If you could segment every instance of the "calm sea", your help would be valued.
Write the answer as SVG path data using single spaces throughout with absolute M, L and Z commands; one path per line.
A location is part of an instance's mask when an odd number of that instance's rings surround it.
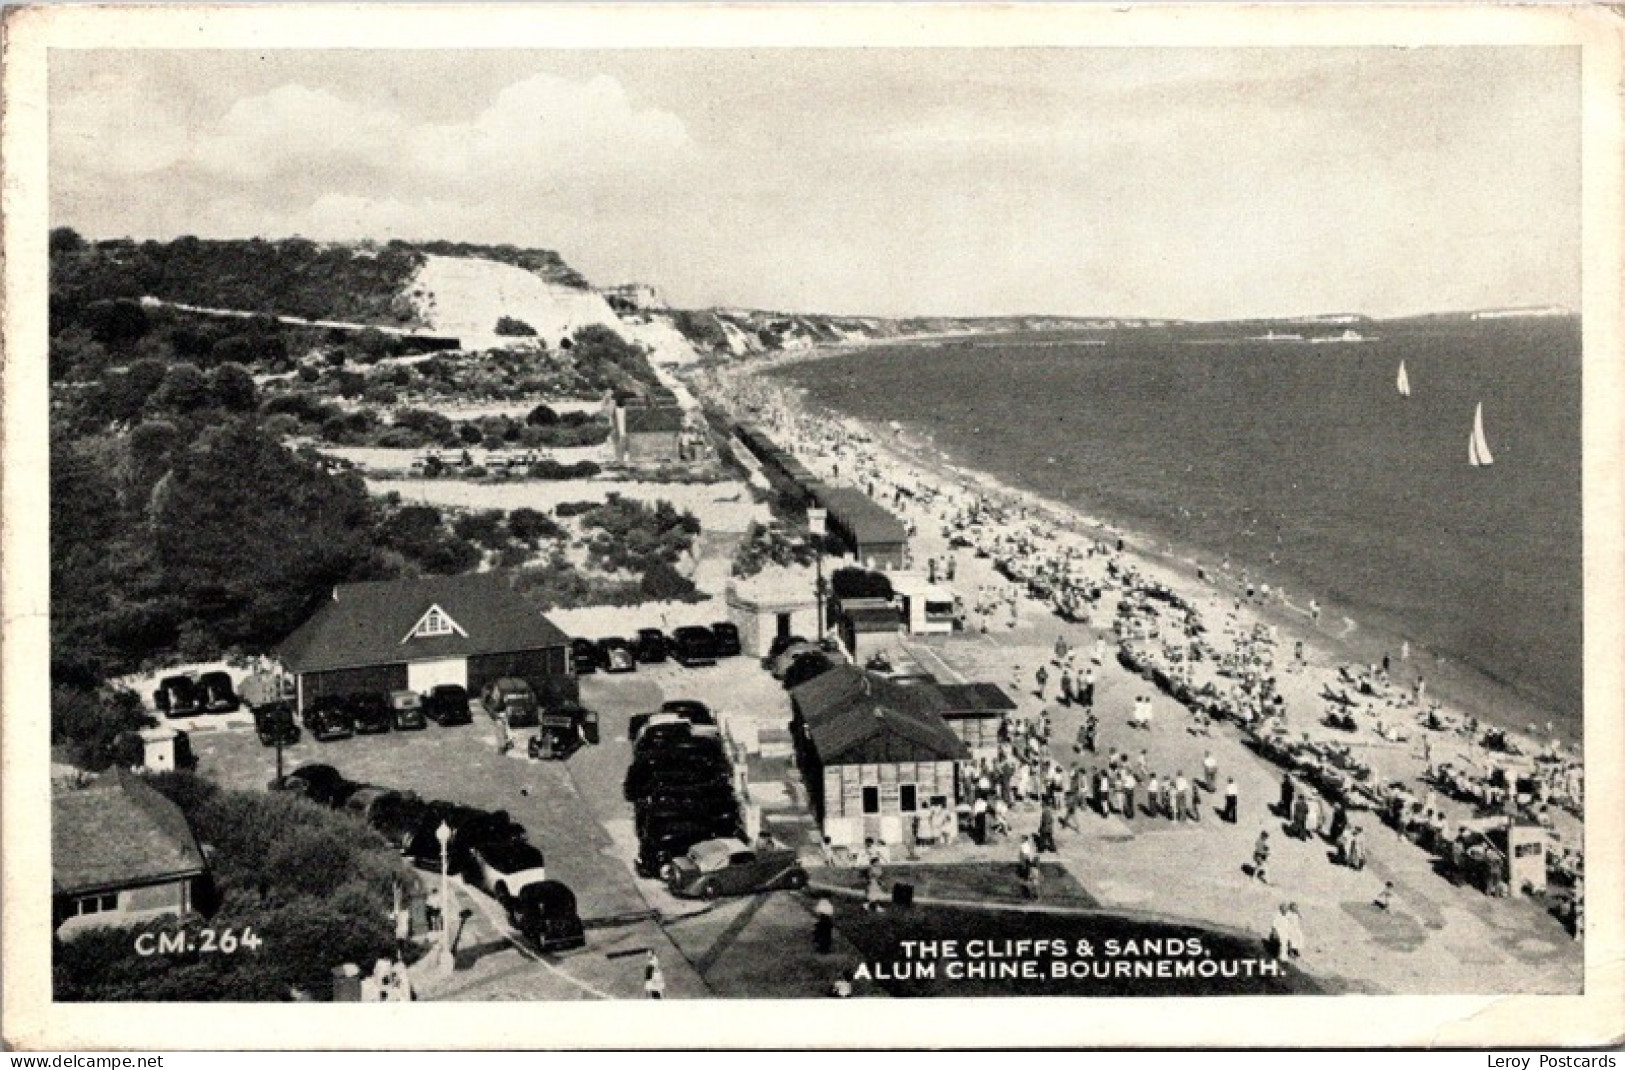
M 1248 340 L 1266 326 L 1029 334 L 872 349 L 790 367 L 782 373 L 829 408 L 926 432 L 953 460 L 1165 542 L 1213 567 L 1224 558 L 1286 588 L 1297 605 L 1315 597 L 1382 649 L 1406 637 L 1421 664 L 1487 677 L 1508 700 L 1506 714 L 1543 711 L 1575 736 L 1582 704 L 1581 352 L 1577 318 L 1470 321 L 1454 317 L 1361 324 L 1371 342 L 1326 345 Z M 1469 467 L 1468 438 L 1479 401 L 1494 465 Z M 1395 387 L 1401 360 L 1413 390 L 1408 400 Z M 1277 331 L 1328 330 L 1274 325 Z

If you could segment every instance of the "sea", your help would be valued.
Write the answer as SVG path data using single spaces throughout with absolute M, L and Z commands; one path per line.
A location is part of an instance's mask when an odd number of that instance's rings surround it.
M 1555 733 L 1577 743 L 1581 732 L 1583 661 L 1582 627 L 1581 332 L 1578 317 L 1476 318 L 1452 315 L 1343 324 L 1245 323 L 999 334 L 879 346 L 786 366 L 775 373 L 802 387 L 813 402 L 867 421 L 895 422 L 957 466 L 978 470 L 1146 539 L 1208 573 L 1272 583 L 1300 610 L 1313 598 L 1324 608 L 1320 628 L 1375 660 L 1408 644 L 1412 657 L 1402 671 L 1425 674 L 1431 693 L 1466 698 L 1482 717 L 1516 727 L 1553 721 Z M 1479 403 L 1493 465 L 1469 465 L 1469 438 Z M 1349 329 L 1364 340 L 1312 344 L 1312 336 L 1340 336 Z M 1396 382 L 1402 361 L 1412 392 L 1402 397 Z

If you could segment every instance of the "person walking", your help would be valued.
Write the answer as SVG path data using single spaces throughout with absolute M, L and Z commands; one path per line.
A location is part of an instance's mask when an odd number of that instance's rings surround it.
M 1296 791 L 1296 786 L 1290 774 L 1285 774 L 1282 780 L 1280 789 L 1279 802 L 1280 815 L 1283 819 L 1290 820 L 1293 815 L 1293 810 Z
M 1055 838 L 1055 813 L 1047 800 L 1042 806 L 1036 839 L 1036 849 L 1041 853 L 1057 853 L 1057 846 Z
M 1152 772 L 1149 776 L 1146 787 L 1147 793 L 1147 811 L 1150 816 L 1161 816 L 1159 812 L 1160 788 L 1160 780 L 1156 773 Z
M 1040 701 L 1043 701 L 1045 697 L 1045 692 L 1048 680 L 1048 672 L 1046 667 L 1042 664 L 1036 670 L 1035 677 L 1037 685 L 1036 694 Z
M 1236 824 L 1238 820 L 1238 800 L 1239 790 L 1232 776 L 1227 781 L 1225 792 L 1225 805 L 1223 813 L 1223 818 L 1227 823 Z
M 832 952 L 835 909 L 829 895 L 821 895 L 814 909 L 815 924 L 814 929 L 814 943 L 816 952 L 820 954 L 828 954 Z
M 1091 666 L 1085 668 L 1078 698 L 1080 705 L 1090 708 L 1094 706 L 1095 688 L 1095 669 Z
M 1270 853 L 1270 847 L 1268 831 L 1264 829 L 1255 843 L 1253 854 L 1253 878 L 1267 885 L 1270 883 L 1267 873 L 1267 864 Z
M 1290 916 L 1287 903 L 1281 903 L 1272 921 L 1269 942 L 1275 958 L 1279 961 L 1286 961 L 1291 950 Z
M 1218 764 L 1210 749 L 1204 753 L 1203 765 L 1205 788 L 1209 793 L 1216 793 L 1218 789 L 1217 780 Z
M 1125 768 L 1122 774 L 1121 782 L 1124 799 L 1124 817 L 1132 820 L 1136 815 L 1136 797 L 1137 781 L 1132 772 Z
M 1185 777 L 1182 770 L 1177 770 L 1174 782 L 1174 817 L 1176 821 L 1182 823 L 1188 819 L 1191 811 L 1191 786 Z

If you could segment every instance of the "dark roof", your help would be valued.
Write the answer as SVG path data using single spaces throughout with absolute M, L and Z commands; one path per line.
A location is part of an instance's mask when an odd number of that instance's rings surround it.
M 855 488 L 820 484 L 811 490 L 817 501 L 829 511 L 831 525 L 841 530 L 859 544 L 901 543 L 906 541 L 906 530 L 902 521 Z
M 291 672 L 306 672 L 567 646 L 569 638 L 511 586 L 510 578 L 501 572 L 470 575 L 348 584 L 335 588 L 332 599 L 278 646 L 277 655 Z M 467 634 L 406 638 L 429 610 L 436 605 Z
M 119 769 L 86 788 L 58 793 L 52 798 L 52 885 L 54 894 L 71 895 L 149 884 L 195 876 L 205 872 L 206 864 L 195 837 L 179 807 L 138 778 Z
M 683 412 L 679 407 L 660 405 L 662 406 L 629 406 L 625 412 L 625 429 L 627 434 L 642 433 L 676 433 L 682 431 L 684 420 Z
M 970 683 L 966 684 L 935 684 L 948 706 L 943 711 L 943 716 L 950 719 L 963 719 L 1001 716 L 1004 711 L 1016 709 L 1016 704 L 1002 690 L 998 685 L 990 683 Z
M 897 606 L 884 600 L 875 598 L 847 598 L 839 601 L 839 614 L 851 623 L 855 631 L 862 633 L 895 630 L 901 625 L 901 613 Z
M 791 690 L 792 703 L 821 764 L 862 764 L 919 761 L 961 761 L 970 758 L 966 746 L 941 717 L 944 700 L 934 687 L 898 684 L 851 665 L 838 666 Z

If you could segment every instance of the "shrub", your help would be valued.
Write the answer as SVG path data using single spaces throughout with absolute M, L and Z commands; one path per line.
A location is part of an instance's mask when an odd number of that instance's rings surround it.
M 507 316 L 503 316 L 498 319 L 495 328 L 495 333 L 500 336 L 521 337 L 534 337 L 538 333 L 528 324 L 521 320 Z
M 539 511 L 528 507 L 520 507 L 509 512 L 507 519 L 508 530 L 514 538 L 530 543 L 542 538 L 561 538 L 564 534 L 563 529 L 551 518 Z
M 697 589 L 694 583 L 665 561 L 656 560 L 645 569 L 640 582 L 640 591 L 651 600 L 664 601 L 686 600 L 696 595 Z
M 582 461 L 567 465 L 550 459 L 544 459 L 530 466 L 529 475 L 534 478 L 558 480 L 585 478 L 591 478 L 601 473 L 601 467 L 592 461 Z
M 554 509 L 555 515 L 561 518 L 566 518 L 583 515 L 591 512 L 598 508 L 600 503 L 588 501 L 559 502 Z

